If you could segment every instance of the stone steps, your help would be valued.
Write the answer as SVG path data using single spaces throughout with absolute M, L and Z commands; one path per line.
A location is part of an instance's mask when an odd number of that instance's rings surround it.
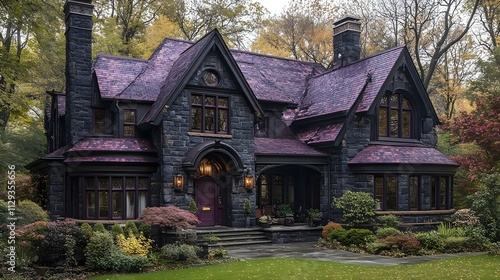
M 258 228 L 247 228 L 243 229 L 237 228 L 232 228 L 218 227 L 216 228 L 210 228 L 196 229 L 197 237 L 197 243 L 202 246 L 211 247 L 225 247 L 247 245 L 260 244 L 271 243 L 271 242 L 264 232 L 263 232 Z M 208 236 L 215 236 L 220 239 L 215 242 L 209 242 L 204 238 Z

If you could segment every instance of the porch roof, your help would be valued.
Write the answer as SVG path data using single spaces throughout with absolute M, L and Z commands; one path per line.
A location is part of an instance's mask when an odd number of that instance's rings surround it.
M 329 155 L 313 148 L 304 143 L 297 139 L 287 139 L 265 138 L 261 138 L 257 137 L 255 140 L 255 155 L 286 155 L 301 156 L 324 157 L 329 157 Z
M 66 163 L 106 163 L 104 162 L 113 163 L 157 163 L 158 161 L 157 157 L 147 156 L 140 156 L 118 155 L 100 155 L 98 156 L 91 156 L 73 157 L 69 158 L 64 161 Z
M 156 152 L 154 147 L 149 140 L 144 139 L 130 138 L 85 138 L 78 142 L 73 147 L 68 150 L 68 152 L 85 151 L 99 151 L 103 152 L 106 151 L 121 152 L 119 151 L 128 152 Z

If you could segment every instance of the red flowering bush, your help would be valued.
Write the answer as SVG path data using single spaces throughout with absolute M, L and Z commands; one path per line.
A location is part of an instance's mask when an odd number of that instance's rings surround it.
M 415 235 L 407 234 L 402 235 L 392 235 L 385 238 L 379 239 L 377 242 L 391 246 L 391 248 L 396 249 L 404 253 L 412 255 L 417 253 L 421 248 L 420 242 Z
M 150 207 L 144 209 L 141 215 L 140 220 L 146 224 L 151 225 L 157 225 L 163 227 L 168 227 L 176 229 L 183 229 L 192 228 L 196 224 L 200 222 L 196 216 L 188 211 L 179 208 L 174 206 L 167 206 L 165 207 Z
M 329 233 L 335 229 L 342 228 L 342 226 L 340 224 L 330 221 L 323 227 L 322 236 L 324 238 L 326 238 L 331 234 Z

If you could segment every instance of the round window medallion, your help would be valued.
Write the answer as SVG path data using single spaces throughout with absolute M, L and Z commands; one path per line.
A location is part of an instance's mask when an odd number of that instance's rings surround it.
M 219 82 L 219 78 L 217 74 L 213 71 L 206 71 L 203 76 L 203 81 L 204 81 L 206 85 L 211 86 L 217 86 Z

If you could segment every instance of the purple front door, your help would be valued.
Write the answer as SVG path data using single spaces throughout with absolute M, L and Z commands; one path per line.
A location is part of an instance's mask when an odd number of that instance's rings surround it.
M 195 198 L 197 205 L 198 209 L 197 216 L 201 223 L 197 225 L 201 227 L 208 226 L 222 225 L 224 208 L 222 204 L 222 199 L 219 186 L 212 178 L 208 177 L 203 178 L 199 179 L 194 182 L 195 188 Z

